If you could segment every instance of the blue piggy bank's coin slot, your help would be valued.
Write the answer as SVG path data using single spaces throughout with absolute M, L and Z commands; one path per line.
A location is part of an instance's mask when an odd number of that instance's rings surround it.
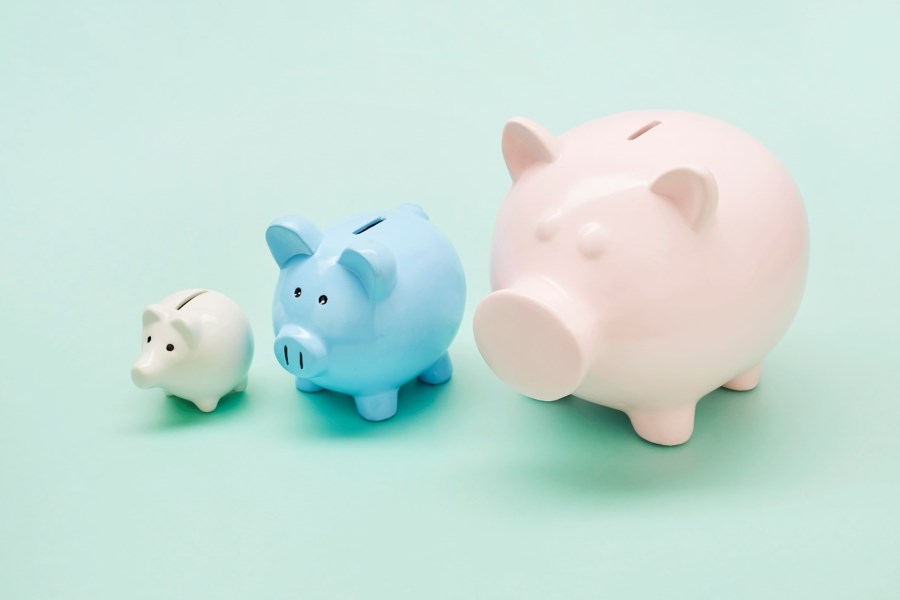
M 176 310 L 180 310 L 187 304 L 192 300 L 201 295 L 205 293 L 208 290 L 201 290 L 192 294 L 187 297 L 176 306 Z
M 376 226 L 385 220 L 385 217 L 379 217 L 375 219 L 357 229 L 353 233 L 354 235 L 358 235 L 363 233 Z
M 653 128 L 661 124 L 661 121 L 655 120 L 649 123 L 648 123 L 633 133 L 626 139 L 630 140 L 634 140 L 646 133 Z

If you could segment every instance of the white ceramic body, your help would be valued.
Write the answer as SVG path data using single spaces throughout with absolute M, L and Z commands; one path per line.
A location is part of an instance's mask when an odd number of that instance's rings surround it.
M 768 150 L 738 128 L 706 116 L 676 111 L 645 111 L 620 114 L 593 121 L 557 137 L 524 118 L 507 123 L 502 148 L 514 183 L 501 209 L 494 233 L 492 257 L 492 293 L 480 303 L 473 322 L 478 346 L 489 365 L 504 381 L 523 393 L 542 400 L 556 400 L 570 394 L 627 412 L 638 434 L 650 441 L 668 446 L 685 442 L 693 432 L 694 408 L 699 399 L 719 386 L 748 390 L 757 384 L 763 358 L 782 336 L 796 313 L 805 283 L 808 249 L 807 226 L 802 200 L 789 174 Z
M 225 295 L 211 290 L 191 289 L 177 292 L 146 308 L 143 315 L 142 354 L 131 370 L 132 379 L 137 386 L 143 388 L 160 387 L 167 393 L 192 401 L 201 411 L 210 412 L 216 408 L 221 398 L 233 391 L 242 391 L 247 385 L 247 376 L 253 353 L 253 336 L 248 320 L 238 305 Z

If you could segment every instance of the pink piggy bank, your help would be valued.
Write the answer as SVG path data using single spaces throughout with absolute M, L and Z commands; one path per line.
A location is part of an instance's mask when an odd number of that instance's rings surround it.
M 481 301 L 473 318 L 477 346 L 493 372 L 517 391 L 540 400 L 558 400 L 570 394 L 626 412 L 640 437 L 662 446 L 682 444 L 692 436 L 696 403 L 720 385 L 733 390 L 752 390 L 759 381 L 763 359 L 788 328 L 801 300 L 808 263 L 807 223 L 800 194 L 786 170 L 764 146 L 734 126 L 706 116 L 677 111 L 643 111 L 614 115 L 593 121 L 557 137 L 530 120 L 518 118 L 506 123 L 501 147 L 513 184 L 499 213 L 492 243 L 492 293 Z

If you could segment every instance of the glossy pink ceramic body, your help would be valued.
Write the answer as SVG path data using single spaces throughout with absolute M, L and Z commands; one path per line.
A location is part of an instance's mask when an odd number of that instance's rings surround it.
M 492 293 L 479 304 L 474 321 L 476 344 L 489 365 L 499 377 L 523 394 L 542 400 L 557 400 L 570 394 L 627 412 L 638 434 L 654 443 L 669 445 L 684 443 L 692 435 L 695 406 L 701 397 L 720 386 L 743 390 L 756 387 L 763 359 L 784 333 L 798 309 L 805 282 L 808 251 L 806 218 L 800 194 L 786 170 L 766 148 L 736 127 L 703 115 L 671 111 L 640 111 L 601 118 L 556 137 L 528 119 L 511 119 L 503 133 L 503 153 L 514 182 L 500 211 L 494 234 L 492 260 Z

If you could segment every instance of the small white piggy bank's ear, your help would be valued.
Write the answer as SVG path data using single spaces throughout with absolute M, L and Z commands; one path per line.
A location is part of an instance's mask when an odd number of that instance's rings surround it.
M 531 120 L 519 117 L 509 120 L 505 125 L 502 136 L 502 151 L 509 172 L 514 182 L 527 170 L 533 166 L 552 163 L 558 156 L 558 140 L 543 127 Z
M 275 220 L 266 230 L 266 240 L 272 255 L 279 267 L 284 267 L 286 263 L 296 256 L 301 255 L 314 255 L 321 243 L 322 235 L 316 226 L 306 219 L 296 216 L 286 216 Z
M 389 296 L 396 284 L 396 262 L 393 253 L 384 245 L 374 240 L 361 240 L 357 239 L 343 251 L 338 262 L 360 280 L 368 295 L 373 302 L 378 302 Z
M 718 198 L 717 184 L 712 174 L 705 168 L 682 166 L 667 171 L 657 176 L 650 186 L 650 190 L 670 201 L 684 218 L 691 228 L 698 232 L 702 232 L 707 230 L 714 224 Z
M 165 318 L 165 313 L 161 306 L 157 304 L 153 304 L 145 307 L 142 317 L 142 323 L 144 327 L 156 322 L 161 321 Z
M 172 327 L 180 334 L 187 344 L 190 349 L 196 348 L 199 343 L 202 334 L 203 324 L 203 318 L 199 315 L 180 315 L 171 320 Z

